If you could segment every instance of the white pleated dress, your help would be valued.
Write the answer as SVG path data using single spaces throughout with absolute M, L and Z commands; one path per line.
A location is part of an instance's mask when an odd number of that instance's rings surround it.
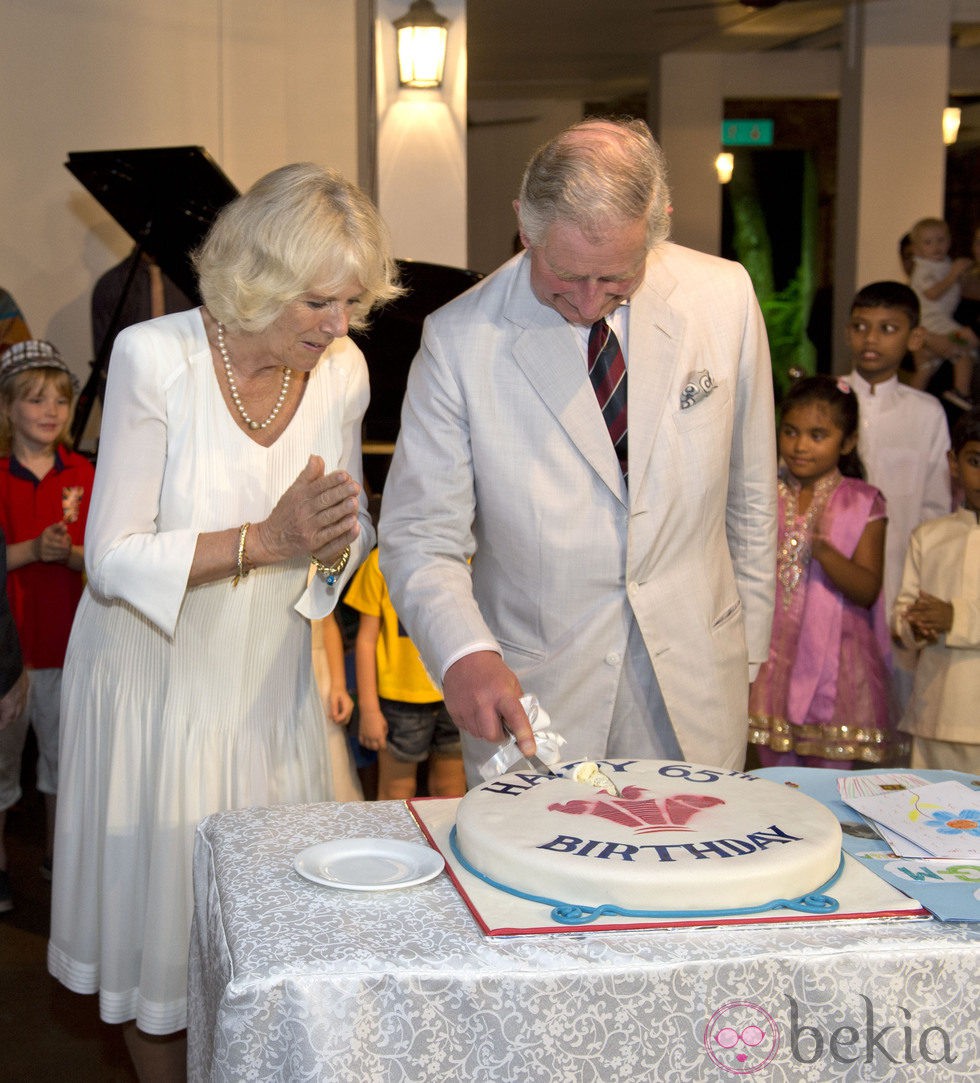
M 317 579 L 307 588 L 308 560 L 257 569 L 233 588 L 229 579 L 187 589 L 186 584 L 198 534 L 265 518 L 314 453 L 360 480 L 360 423 L 369 398 L 365 359 L 348 338 L 333 342 L 310 375 L 299 409 L 271 448 L 255 444 L 236 424 L 222 399 L 199 309 L 129 327 L 120 334 L 112 354 L 97 470 L 85 544 L 88 585 L 75 618 L 64 670 L 59 795 L 48 966 L 53 975 L 75 992 L 99 992 L 101 1017 L 112 1024 L 132 1019 L 147 1033 L 167 1034 L 185 1027 L 188 944 L 192 910 L 191 860 L 195 827 L 202 817 L 224 809 L 349 797 L 350 785 L 338 792 L 338 782 L 350 769 L 343 740 L 333 768 L 328 743 L 332 723 L 326 722 L 312 672 L 309 620 L 331 611 L 347 577 L 373 545 L 374 533 L 362 501 L 361 533 L 342 582 L 330 589 Z

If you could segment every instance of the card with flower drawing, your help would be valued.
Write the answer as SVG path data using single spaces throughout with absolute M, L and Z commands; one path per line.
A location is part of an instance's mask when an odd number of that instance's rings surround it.
M 924 854 L 939 858 L 980 859 L 980 794 L 959 782 L 945 781 L 912 788 L 866 796 L 849 795 L 843 799 L 875 825 L 881 824 L 900 839 L 889 838 L 890 843 L 907 839 L 913 846 L 907 850 L 894 849 L 898 856 L 918 857 Z

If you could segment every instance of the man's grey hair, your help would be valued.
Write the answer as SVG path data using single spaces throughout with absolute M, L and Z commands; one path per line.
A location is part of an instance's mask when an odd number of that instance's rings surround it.
M 549 227 L 558 220 L 572 224 L 593 240 L 601 240 L 610 228 L 641 219 L 646 219 L 648 250 L 668 237 L 670 226 L 670 198 L 664 154 L 643 120 L 589 119 L 567 129 L 536 150 L 526 167 L 519 195 L 518 222 L 529 246 L 541 244 Z

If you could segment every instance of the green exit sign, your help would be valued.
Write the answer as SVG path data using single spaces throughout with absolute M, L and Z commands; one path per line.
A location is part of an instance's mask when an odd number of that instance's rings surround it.
M 736 120 L 723 120 L 721 128 L 721 142 L 723 146 L 770 146 L 773 142 L 774 123 L 772 119 L 738 119 Z

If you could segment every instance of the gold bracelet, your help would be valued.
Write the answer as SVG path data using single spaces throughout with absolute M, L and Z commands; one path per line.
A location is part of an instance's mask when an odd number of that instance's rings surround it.
M 239 581 L 247 578 L 252 569 L 246 567 L 247 558 L 246 549 L 246 541 L 247 533 L 251 524 L 250 522 L 246 522 L 240 527 L 239 541 L 237 555 L 237 573 L 234 577 L 232 583 L 233 588 L 237 586 Z
M 317 575 L 329 586 L 333 586 L 347 565 L 351 555 L 351 547 L 349 544 L 333 564 L 327 565 L 314 554 L 311 554 L 311 561 L 315 565 Z

